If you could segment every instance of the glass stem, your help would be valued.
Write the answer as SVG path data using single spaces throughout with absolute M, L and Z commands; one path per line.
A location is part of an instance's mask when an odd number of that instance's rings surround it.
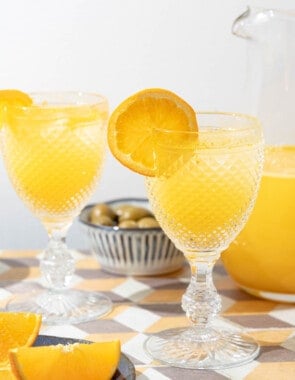
M 46 280 L 49 289 L 53 292 L 59 292 L 67 288 L 75 270 L 75 263 L 71 253 L 66 246 L 65 239 L 69 225 L 59 226 L 56 228 L 46 225 L 48 233 L 49 241 L 44 253 L 40 266 L 41 272 Z
M 215 263 L 220 256 L 220 252 L 214 252 L 187 252 L 185 253 L 190 265 L 192 274 L 190 283 L 185 293 L 182 298 L 182 307 L 185 312 L 187 317 L 195 328 L 201 332 L 205 332 L 219 313 L 221 309 L 221 299 L 217 292 L 213 283 L 212 274 L 213 268 Z

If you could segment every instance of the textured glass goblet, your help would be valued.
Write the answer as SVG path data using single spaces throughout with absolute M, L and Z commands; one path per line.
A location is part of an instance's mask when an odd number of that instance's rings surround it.
M 75 269 L 75 261 L 65 242 L 66 232 L 94 190 L 102 169 L 106 145 L 106 126 L 108 115 L 108 105 L 106 99 L 100 95 L 69 92 L 59 93 L 32 93 L 33 105 L 28 107 L 11 107 L 7 110 L 6 119 L 3 129 L 3 158 L 10 179 L 18 195 L 33 213 L 41 220 L 49 235 L 49 243 L 43 254 L 40 267 L 43 277 L 44 287 L 37 283 L 32 283 L 29 292 L 17 295 L 6 305 L 9 311 L 31 311 L 42 314 L 44 323 L 75 323 L 95 318 L 108 312 L 112 306 L 110 300 L 100 293 L 83 291 L 76 289 L 67 289 Z
M 251 360 L 260 352 L 257 343 L 241 332 L 221 330 L 218 326 L 216 317 L 221 310 L 221 300 L 212 281 L 212 269 L 220 254 L 242 229 L 252 209 L 256 196 L 261 176 L 263 160 L 263 141 L 261 129 L 257 119 L 244 115 L 220 113 L 198 113 L 199 132 L 177 132 L 156 130 L 154 133 L 156 165 L 156 176 L 146 178 L 148 195 L 153 210 L 162 228 L 178 248 L 183 252 L 191 267 L 191 281 L 182 299 L 182 306 L 192 326 L 188 328 L 177 328 L 164 331 L 149 337 L 145 344 L 146 351 L 154 358 L 174 366 L 188 368 L 225 368 L 242 364 Z

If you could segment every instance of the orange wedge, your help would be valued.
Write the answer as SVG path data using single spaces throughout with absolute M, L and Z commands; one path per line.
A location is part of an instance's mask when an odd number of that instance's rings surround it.
M 0 129 L 1 129 L 5 119 L 7 107 L 12 106 L 30 106 L 32 103 L 32 99 L 25 93 L 21 91 L 17 90 L 7 89 L 9 90 L 0 90 Z
M 29 346 L 33 344 L 39 332 L 41 324 L 41 315 L 36 314 L 32 313 L 0 312 L 0 329 L 1 333 L 0 356 L 0 367 L 9 366 L 9 358 L 8 354 L 10 349 L 25 346 Z
M 126 99 L 115 109 L 110 118 L 108 128 L 108 143 L 112 153 L 123 165 L 136 172 L 148 176 L 155 176 L 154 152 L 152 136 L 153 129 L 158 129 L 180 131 L 193 131 L 198 129 L 195 111 L 189 104 L 177 95 L 167 90 L 154 88 L 156 89 L 147 89 L 139 92 Z
M 0 368 L 0 379 L 3 380 L 14 380 L 16 379 L 10 368 L 6 368 L 4 369 Z
M 22 92 L 23 91 L 8 89 L 10 90 L 0 90 L 0 104 L 1 106 L 5 105 L 24 106 L 28 106 L 32 104 L 32 99 L 26 93 Z
M 77 343 L 69 345 L 43 346 L 43 347 L 18 348 L 10 351 L 10 359 L 12 370 L 16 378 L 22 380 L 86 380 L 110 380 L 115 372 L 120 359 L 120 341 L 112 341 L 110 342 L 103 342 L 88 344 Z

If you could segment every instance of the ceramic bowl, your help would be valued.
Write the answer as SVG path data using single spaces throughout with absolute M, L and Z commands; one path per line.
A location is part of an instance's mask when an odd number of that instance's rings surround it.
M 184 262 L 184 256 L 173 244 L 160 227 L 146 228 L 127 228 L 112 227 L 92 224 L 89 220 L 90 211 L 95 204 L 90 204 L 83 209 L 80 215 L 79 220 L 87 236 L 91 250 L 103 269 L 109 272 L 118 274 L 143 276 L 158 275 L 175 271 L 181 268 Z M 112 207 L 124 204 L 129 204 L 142 207 L 149 209 L 149 204 L 147 199 L 135 198 L 124 198 L 103 202 Z

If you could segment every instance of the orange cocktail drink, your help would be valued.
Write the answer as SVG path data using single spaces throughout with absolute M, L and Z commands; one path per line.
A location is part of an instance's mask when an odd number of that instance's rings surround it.
M 224 249 L 242 227 L 249 209 L 255 200 L 253 194 L 257 188 L 257 176 L 261 169 L 261 149 L 258 148 L 256 135 L 243 137 L 243 131 L 221 128 L 217 130 L 201 127 L 198 133 L 183 133 L 182 139 L 171 138 L 172 133 L 167 131 L 157 131 L 157 171 L 155 177 L 147 177 L 147 186 L 149 198 L 158 220 L 167 234 L 185 254 L 185 255 L 197 260 L 199 251 L 204 250 L 210 255 L 212 250 L 216 249 L 220 250 Z M 210 114 L 199 114 L 199 119 L 210 118 Z M 230 119 L 230 115 L 220 113 L 220 118 Z
M 10 113 L 7 122 L 10 127 L 5 129 L 5 135 L 4 154 L 6 158 L 6 165 L 9 176 L 17 192 L 35 215 L 39 217 L 44 224 L 69 221 L 78 213 L 81 207 L 92 193 L 102 169 L 105 150 L 105 128 L 97 126 L 105 121 L 105 117 L 102 111 L 96 107 L 83 106 L 77 107 L 60 104 L 48 105 L 42 104 L 26 109 L 19 108 Z

